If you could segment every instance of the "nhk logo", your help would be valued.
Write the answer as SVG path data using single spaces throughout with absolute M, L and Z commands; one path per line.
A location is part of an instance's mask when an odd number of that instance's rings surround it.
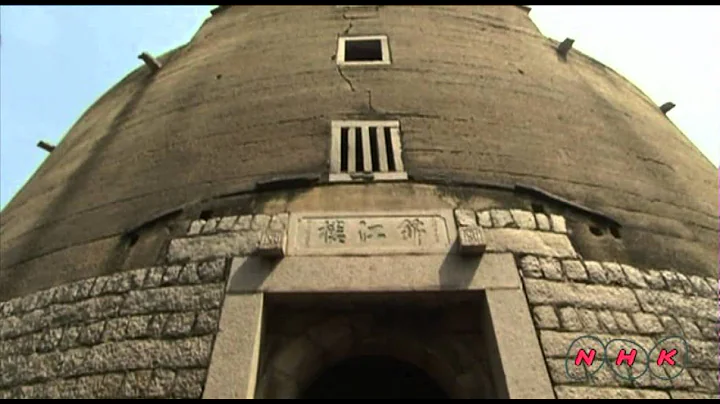
M 574 340 L 570 345 L 566 356 L 565 365 L 567 376 L 573 380 L 587 380 L 607 364 L 617 376 L 629 380 L 635 380 L 647 374 L 660 379 L 670 380 L 679 376 L 687 366 L 689 362 L 689 351 L 687 341 L 679 336 L 670 336 L 658 341 L 654 346 L 648 348 L 631 339 L 613 339 L 604 344 L 600 338 L 590 335 L 585 335 Z M 580 372 L 572 371 L 576 368 L 580 368 Z

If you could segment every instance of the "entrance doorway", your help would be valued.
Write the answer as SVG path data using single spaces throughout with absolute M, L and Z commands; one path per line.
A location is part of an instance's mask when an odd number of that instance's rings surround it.
M 306 399 L 332 399 L 355 398 L 378 399 L 445 399 L 449 397 L 436 382 L 421 369 L 410 363 L 386 356 L 359 356 L 346 359 L 324 370 L 319 375 L 299 397 Z

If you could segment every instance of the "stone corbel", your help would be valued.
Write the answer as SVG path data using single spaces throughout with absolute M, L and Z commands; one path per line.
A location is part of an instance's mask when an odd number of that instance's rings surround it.
M 285 229 L 281 230 L 276 230 L 268 229 L 261 237 L 259 245 L 256 251 L 258 255 L 269 257 L 280 258 L 284 257 L 286 253 L 287 238 Z
M 486 238 L 482 227 L 478 223 L 476 217 L 475 212 L 471 210 L 463 210 L 457 209 L 454 211 L 457 227 L 459 252 L 461 255 L 474 256 L 480 256 L 484 254 L 487 244 Z

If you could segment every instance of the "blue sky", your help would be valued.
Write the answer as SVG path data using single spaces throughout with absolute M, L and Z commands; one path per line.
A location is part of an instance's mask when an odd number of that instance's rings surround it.
M 82 113 L 107 90 L 133 69 L 140 65 L 137 55 L 144 51 L 157 55 L 187 42 L 200 26 L 214 6 L 41 6 L 10 7 L 2 6 L 0 12 L 0 207 L 1 210 L 40 165 L 47 153 L 35 146 L 40 139 L 56 145 Z M 720 7 L 647 7 L 533 6 L 530 16 L 545 35 L 561 40 L 568 36 L 576 39 L 575 47 L 606 64 L 630 79 L 658 104 L 671 100 L 678 106 L 668 115 L 717 167 L 720 162 L 720 81 L 716 76 L 720 69 L 720 49 L 713 38 L 720 38 Z

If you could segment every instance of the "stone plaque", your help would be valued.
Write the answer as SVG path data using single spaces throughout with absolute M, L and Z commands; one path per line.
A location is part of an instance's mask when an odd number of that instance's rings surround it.
M 297 214 L 291 219 L 289 252 L 303 255 L 374 254 L 403 253 L 447 253 L 450 249 L 455 236 L 455 226 L 451 210 L 449 215 L 445 212 L 432 213 L 426 212 L 406 212 L 395 214 L 391 213 L 305 214 Z

